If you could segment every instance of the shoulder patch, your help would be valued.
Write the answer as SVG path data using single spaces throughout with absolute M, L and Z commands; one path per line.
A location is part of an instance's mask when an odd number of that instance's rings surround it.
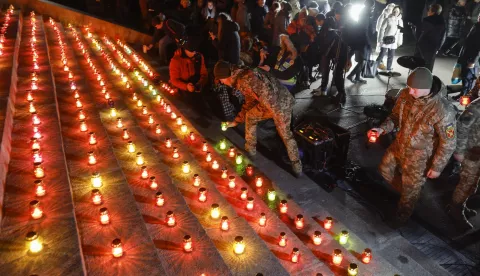
M 445 132 L 448 139 L 453 139 L 455 136 L 455 129 L 453 123 L 451 123 L 447 125 L 445 129 Z

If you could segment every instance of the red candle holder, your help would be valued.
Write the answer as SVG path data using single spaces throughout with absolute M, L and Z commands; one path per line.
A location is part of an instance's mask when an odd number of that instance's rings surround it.
M 377 130 L 373 129 L 368 132 L 368 140 L 370 143 L 374 143 L 377 142 L 378 138 L 379 138 L 379 134 Z
M 372 258 L 372 253 L 371 249 L 367 248 L 366 248 L 362 254 L 362 262 L 366 264 L 370 263 L 370 262 Z
M 470 104 L 471 101 L 469 96 L 461 96 L 460 99 L 460 104 L 463 106 L 468 106 L 466 105 Z

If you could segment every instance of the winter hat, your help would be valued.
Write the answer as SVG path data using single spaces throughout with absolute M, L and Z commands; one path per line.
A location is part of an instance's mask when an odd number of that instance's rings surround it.
M 223 79 L 227 78 L 231 76 L 231 64 L 225 61 L 221 60 L 217 62 L 214 67 L 214 76 L 216 80 Z
M 430 70 L 424 67 L 419 67 L 410 73 L 410 74 L 407 79 L 407 85 L 412 88 L 419 89 L 431 89 L 433 81 L 433 76 Z
M 185 49 L 189 51 L 194 52 L 198 50 L 198 47 L 200 43 L 199 38 L 195 36 L 190 36 L 188 37 L 187 37 L 186 41 L 183 46 L 184 48 Z

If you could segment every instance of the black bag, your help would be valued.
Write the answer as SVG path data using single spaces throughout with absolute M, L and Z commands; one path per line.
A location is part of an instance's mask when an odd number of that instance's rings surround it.
M 367 60 L 365 63 L 365 65 L 362 71 L 362 77 L 365 78 L 373 78 L 378 74 L 377 67 L 378 65 L 376 61 L 374 60 Z
M 384 36 L 383 39 L 383 44 L 387 45 L 395 43 L 395 36 Z

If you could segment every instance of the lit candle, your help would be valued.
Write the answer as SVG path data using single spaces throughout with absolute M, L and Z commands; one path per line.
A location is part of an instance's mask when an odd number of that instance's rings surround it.
M 218 219 L 220 216 L 220 212 L 219 205 L 215 203 L 211 205 L 211 218 L 216 219 Z
M 152 114 L 149 114 L 148 117 L 148 124 L 152 125 L 153 124 L 155 123 L 154 119 Z
M 248 176 L 252 176 L 253 174 L 253 166 L 250 164 L 248 164 L 246 168 L 246 172 Z
M 206 162 L 211 162 L 212 160 L 212 156 L 210 152 L 207 152 L 206 155 Z
M 460 99 L 460 104 L 463 106 L 468 106 L 466 105 L 470 104 L 470 97 L 468 96 L 461 96 Z
M 166 104 L 165 107 L 166 113 L 169 114 L 172 112 L 171 109 L 171 108 L 170 104 Z
M 171 148 L 172 146 L 172 142 L 170 138 L 166 138 L 165 143 L 166 148 Z
M 115 108 L 113 107 L 111 108 L 110 109 L 110 117 L 114 118 L 115 117 L 117 116 L 117 112 Z
M 185 134 L 188 132 L 188 128 L 186 124 L 182 124 L 181 127 L 181 132 Z
M 40 150 L 40 145 L 37 139 L 35 138 L 31 138 L 32 146 L 32 150 Z
M 32 114 L 32 121 L 33 125 L 39 125 L 41 122 L 39 118 L 37 113 L 35 112 L 33 113 Z
M 143 106 L 142 109 L 142 115 L 147 115 L 148 113 L 147 107 L 145 106 Z
M 37 149 L 33 149 L 35 150 L 32 150 L 33 159 L 34 163 L 39 163 L 43 162 L 43 159 L 41 155 L 39 150 Z
M 40 203 L 38 200 L 34 200 L 30 202 L 31 217 L 34 219 L 40 219 L 43 215 L 43 211 L 41 208 Z
M 190 235 L 185 235 L 184 238 L 183 243 L 183 247 L 184 251 L 188 253 L 188 252 L 192 252 L 193 251 L 193 247 L 192 240 Z
M 224 167 L 223 169 L 222 167 L 222 172 L 221 177 L 222 179 L 226 179 L 228 176 L 228 171 L 226 167 Z
M 315 231 L 312 237 L 313 244 L 318 245 L 320 245 L 322 241 L 321 232 L 319 231 Z
M 193 179 L 193 186 L 198 187 L 200 186 L 201 182 L 201 180 L 198 174 L 194 174 Z
M 34 133 L 33 138 L 40 139 L 42 136 L 39 130 L 38 126 L 33 126 L 33 131 Z
M 217 161 L 215 159 L 212 164 L 212 169 L 217 170 L 219 167 L 219 165 Z
M 324 227 L 326 230 L 330 230 L 333 224 L 333 218 L 331 217 L 326 217 L 326 219 L 324 221 Z
M 176 119 L 177 117 L 176 113 L 174 112 L 172 112 L 171 115 L 171 119 Z
M 137 152 L 136 157 L 136 164 L 140 166 L 143 165 L 144 165 L 145 162 L 143 156 L 141 152 Z
M 248 189 L 246 187 L 242 187 L 241 189 L 241 193 L 240 198 L 242 200 L 246 200 L 248 197 Z
M 31 113 L 35 113 L 36 111 L 35 107 L 34 106 L 33 102 L 30 102 L 29 107 L 29 112 Z
M 351 276 L 356 276 L 358 273 L 358 265 L 354 263 L 350 263 L 349 266 L 348 271 L 348 275 Z
M 89 144 L 91 145 L 95 145 L 97 142 L 96 137 L 94 132 L 90 132 L 89 135 Z
M 93 151 L 89 151 L 91 152 L 88 152 L 88 163 L 89 165 L 93 165 L 97 163 L 97 161 L 95 155 Z
M 291 259 L 292 263 L 298 263 L 300 255 L 300 252 L 298 248 L 293 248 L 291 256 Z
M 221 150 L 225 150 L 227 145 L 226 146 L 226 142 L 223 138 L 220 142 L 219 147 Z
M 183 123 L 182 117 L 177 117 L 176 120 L 176 124 L 179 126 L 181 126 Z
M 228 186 L 230 189 L 234 189 L 236 185 L 235 181 L 236 177 L 234 176 L 229 176 L 229 181 Z
M 31 86 L 32 91 L 33 90 L 37 90 L 38 88 L 37 83 L 34 81 L 32 81 Z
M 79 120 L 84 120 L 86 117 L 82 109 L 81 108 L 78 112 L 78 116 Z
M 142 100 L 138 99 L 137 103 L 137 107 L 142 107 L 143 105 L 143 104 Z
M 234 253 L 238 255 L 243 254 L 245 250 L 245 245 L 242 236 L 236 236 L 235 238 L 234 249 Z
M 117 238 L 113 240 L 111 245 L 112 249 L 112 255 L 117 258 L 122 256 L 123 254 L 123 250 L 121 240 Z
M 190 166 L 188 162 L 189 161 L 184 161 L 182 167 L 182 169 L 183 173 L 188 174 L 190 171 Z
M 343 245 L 345 245 L 348 241 L 349 235 L 348 231 L 344 230 L 343 230 L 340 235 L 339 239 L 339 243 Z
M 263 180 L 261 176 L 257 176 L 255 181 L 256 187 L 260 188 L 260 186 L 261 188 L 263 184 Z
M 373 129 L 368 132 L 368 141 L 371 143 L 375 143 L 377 140 L 379 136 L 379 134 L 377 130 Z
M 200 189 L 199 187 L 198 194 L 198 200 L 201 202 L 206 202 L 207 198 L 206 194 L 207 192 L 206 188 L 202 187 Z
M 335 265 L 340 265 L 343 259 L 343 257 L 342 253 L 340 249 L 335 249 L 333 253 L 332 260 Z
M 92 187 L 97 188 L 103 187 L 102 186 L 102 180 L 100 174 L 98 172 L 94 172 L 91 177 L 91 181 Z
M 299 214 L 296 216 L 295 223 L 296 229 L 303 229 L 304 227 L 304 219 L 303 215 Z
M 195 141 L 195 136 L 194 132 L 190 132 L 189 137 L 191 141 Z
M 285 247 L 287 244 L 287 239 L 286 234 L 285 232 L 281 232 L 280 235 L 278 244 L 280 245 L 278 246 Z
M 132 99 L 133 101 L 137 101 L 138 99 L 137 95 L 135 94 L 137 93 L 133 93 Z
M 79 99 L 80 97 L 80 96 L 77 89 L 76 91 L 75 89 L 74 94 L 74 99 Z
M 32 102 L 34 99 L 31 93 L 32 92 L 28 92 L 27 96 L 27 100 L 28 102 Z
M 33 231 L 32 232 L 28 232 L 26 236 L 26 240 L 28 241 L 28 247 L 30 252 L 35 254 L 36 253 L 40 252 L 43 248 L 43 246 L 41 242 L 37 233 Z
M 371 249 L 367 248 L 366 248 L 362 254 L 362 262 L 366 264 L 370 263 L 372 256 L 372 254 Z
M 157 189 L 158 185 L 157 180 L 156 182 L 156 178 L 155 176 L 151 176 L 149 182 L 150 184 L 149 185 L 152 190 L 153 190 Z
M 267 193 L 267 197 L 269 201 L 275 201 L 276 197 L 276 191 L 271 189 L 269 189 Z
M 165 201 L 163 195 L 163 193 L 161 192 L 157 192 L 155 196 L 156 198 L 156 206 L 160 206 L 159 207 L 163 206 Z
M 208 145 L 206 141 L 204 141 L 202 146 L 202 150 L 203 152 L 207 152 L 208 150 Z
M 236 157 L 236 164 L 239 165 L 243 163 L 243 158 L 242 154 L 238 153 Z
M 222 122 L 221 125 L 221 129 L 222 131 L 226 131 L 228 128 L 228 123 L 226 122 Z
M 179 157 L 179 153 L 177 148 L 175 147 L 173 147 L 173 157 L 174 159 L 178 159 Z
M 253 197 L 249 197 L 247 198 L 246 209 L 250 211 L 253 210 L 254 206 L 254 199 Z
M 34 181 L 35 187 L 35 192 L 36 196 L 41 197 L 45 195 L 46 193 L 46 187 L 42 180 L 36 180 Z
M 235 149 L 232 145 L 229 149 L 228 154 L 230 158 L 236 157 L 235 156 Z
M 279 207 L 280 213 L 284 214 L 287 213 L 288 209 L 287 200 L 281 200 L 280 205 L 279 203 Z
M 102 197 L 101 193 L 99 189 L 92 189 L 91 195 L 93 204 L 95 205 L 99 205 L 102 204 Z
M 135 152 L 135 145 L 132 141 L 128 141 L 127 144 L 127 149 L 129 153 L 131 153 Z
M 44 169 L 43 168 L 41 164 L 43 163 L 39 162 L 34 162 L 34 174 L 36 178 L 43 178 L 45 175 Z
M 123 133 L 122 137 L 124 140 L 128 140 L 130 137 L 127 129 L 125 129 L 127 128 L 123 129 Z
M 82 108 L 83 106 L 83 105 L 80 100 L 81 99 L 76 99 L 76 107 L 78 108 Z
M 155 128 L 155 133 L 157 134 L 161 134 L 161 129 L 159 124 L 157 124 Z
M 221 230 L 226 231 L 230 230 L 229 229 L 229 224 L 228 217 L 226 216 L 222 216 L 221 221 Z
M 141 178 L 143 179 L 147 179 L 149 176 L 148 169 L 147 171 L 147 166 L 142 166 L 141 169 Z
M 104 207 L 100 209 L 100 221 L 102 225 L 105 225 L 110 223 L 110 219 L 108 211 L 108 209 Z
M 117 128 L 123 128 L 124 126 L 122 120 L 122 118 L 120 117 L 118 118 L 117 119 Z
M 260 215 L 259 222 L 259 226 L 264 227 L 266 226 L 267 218 L 266 219 L 266 214 L 262 212 Z
M 81 132 L 86 132 L 88 130 L 87 127 L 86 122 L 82 120 L 80 122 L 80 128 Z
M 176 221 L 173 211 L 168 211 L 166 215 L 166 222 L 169 227 L 174 227 L 176 225 Z

